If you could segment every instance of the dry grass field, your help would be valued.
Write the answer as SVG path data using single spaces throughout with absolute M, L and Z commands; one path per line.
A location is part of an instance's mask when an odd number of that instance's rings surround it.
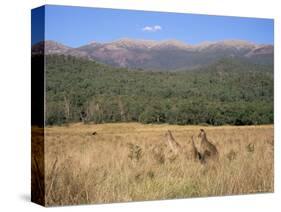
M 273 165 L 274 153 L 273 125 L 257 126 L 243 126 L 239 127 L 229 126 L 216 127 L 206 126 L 147 125 L 135 123 L 123 123 L 121 124 L 74 124 L 67 126 L 46 127 L 45 150 L 45 204 L 49 206 L 55 205 L 93 203 L 104 203 L 149 200 L 226 195 L 246 194 L 260 192 L 273 192 L 274 186 L 274 169 Z M 201 127 L 205 130 L 210 141 L 215 144 L 219 152 L 219 162 L 203 164 L 191 159 L 190 155 L 191 145 L 190 135 L 197 136 Z M 166 144 L 166 140 L 164 135 L 167 130 L 171 131 L 177 142 L 181 144 L 183 153 L 177 156 L 170 153 Z M 199 141 L 195 139 L 196 146 Z M 41 141 L 37 140 L 34 144 Z

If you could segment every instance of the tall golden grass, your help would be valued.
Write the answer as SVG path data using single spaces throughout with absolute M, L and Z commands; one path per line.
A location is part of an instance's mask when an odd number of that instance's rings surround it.
M 90 124 L 76 124 L 58 127 L 47 127 L 45 141 L 45 204 L 50 206 L 55 205 L 101 203 L 164 199 L 244 194 L 263 192 L 273 192 L 274 186 L 274 169 L 273 165 L 274 153 L 273 125 L 259 126 L 244 126 L 239 127 L 229 126 L 215 127 L 203 126 L 149 125 L 144 125 L 136 123 L 123 123 L 121 124 L 102 124 L 98 125 Z M 219 163 L 203 165 L 196 161 L 192 160 L 189 154 L 191 147 L 190 136 L 198 134 L 200 128 L 204 128 L 208 137 L 217 148 L 219 152 Z M 181 145 L 185 153 L 178 156 L 172 156 L 165 145 L 164 135 L 169 128 L 177 141 Z M 91 135 L 95 131 L 97 135 Z

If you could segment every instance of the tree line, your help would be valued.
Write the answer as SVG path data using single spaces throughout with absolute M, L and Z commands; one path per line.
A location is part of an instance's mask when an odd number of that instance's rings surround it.
M 268 124 L 273 123 L 273 67 L 266 65 L 257 65 L 237 60 L 225 58 L 212 65 L 194 70 L 163 72 L 152 72 L 141 70 L 131 70 L 124 68 L 117 68 L 84 59 L 60 55 L 47 55 L 46 60 L 46 125 L 54 125 L 80 121 L 97 123 L 120 122 L 160 123 L 181 124 L 199 124 L 222 125 L 226 124 L 235 125 Z M 33 56 L 32 62 L 36 62 L 39 56 Z

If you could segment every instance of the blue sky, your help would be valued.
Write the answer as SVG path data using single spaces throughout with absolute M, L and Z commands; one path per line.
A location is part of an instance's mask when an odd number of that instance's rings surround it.
M 45 17 L 46 21 L 45 26 L 45 40 L 53 40 L 74 47 L 81 46 L 93 41 L 102 42 L 108 42 L 122 38 L 144 39 L 155 40 L 163 40 L 176 39 L 191 44 L 196 44 L 206 41 L 214 41 L 232 39 L 248 40 L 257 43 L 262 43 L 273 44 L 274 40 L 274 24 L 272 19 L 246 18 L 234 17 L 201 15 L 174 13 L 138 11 L 132 10 L 103 9 L 79 7 L 61 6 L 52 6 L 50 5 L 45 7 Z M 33 36 L 32 43 L 38 42 L 38 36 Z M 38 21 L 33 21 L 34 25 L 38 25 Z

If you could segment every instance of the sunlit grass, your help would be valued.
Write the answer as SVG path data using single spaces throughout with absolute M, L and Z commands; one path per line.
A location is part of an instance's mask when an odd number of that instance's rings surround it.
M 136 123 L 124 123 L 122 124 L 102 124 L 98 125 L 92 124 L 75 124 L 67 126 L 46 128 L 45 150 L 46 190 L 45 188 L 46 205 L 53 205 L 120 202 L 126 201 L 180 198 L 206 196 L 243 194 L 261 192 L 273 192 L 274 183 L 273 164 L 273 125 L 236 127 L 230 126 L 214 127 L 200 126 L 154 125 L 144 125 Z M 190 159 L 188 154 L 191 147 L 190 136 L 198 134 L 200 128 L 204 128 L 210 141 L 216 145 L 220 156 L 219 164 L 203 165 Z M 184 150 L 183 154 L 173 159 L 168 155 L 164 135 L 167 129 L 171 130 L 176 140 L 180 143 Z M 97 135 L 91 135 L 95 131 Z M 157 153 L 154 148 L 158 148 Z

